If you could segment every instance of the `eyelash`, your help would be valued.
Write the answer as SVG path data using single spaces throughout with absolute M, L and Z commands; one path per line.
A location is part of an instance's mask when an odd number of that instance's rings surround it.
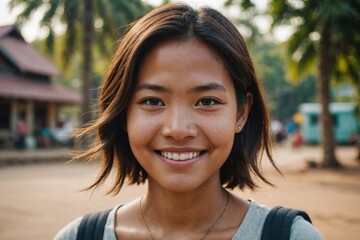
M 217 99 L 211 97 L 207 97 L 202 99 L 195 104 L 195 106 L 206 107 L 215 105 L 220 104 L 222 103 Z M 149 97 L 151 98 L 146 98 L 141 100 L 139 103 L 144 105 L 151 106 L 165 106 L 165 105 L 159 98 L 153 97 Z M 204 104 L 204 100 L 205 101 L 209 102 L 206 104 Z M 155 100 L 155 104 L 154 102 Z
M 220 101 L 214 98 L 208 97 L 202 99 L 195 105 L 198 106 L 211 106 L 216 105 L 221 103 Z M 205 104 L 199 105 L 199 104 L 204 101 L 208 101 L 212 102 L 209 104 Z
M 153 97 L 149 97 L 151 98 L 147 98 L 140 101 L 140 104 L 142 104 L 150 106 L 164 106 L 164 104 L 160 99 Z M 157 104 L 153 104 L 154 102 L 151 103 L 151 101 L 157 101 Z M 162 105 L 159 105 L 160 104 Z

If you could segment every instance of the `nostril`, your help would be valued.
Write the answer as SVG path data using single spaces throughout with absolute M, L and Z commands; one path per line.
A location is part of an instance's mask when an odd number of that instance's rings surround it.
M 177 123 L 167 124 L 164 125 L 162 129 L 162 136 L 172 138 L 178 140 L 182 140 L 189 137 L 193 137 L 197 136 L 198 132 L 198 131 L 195 125 L 186 123 L 186 121 L 181 121 L 183 122 L 178 121 Z

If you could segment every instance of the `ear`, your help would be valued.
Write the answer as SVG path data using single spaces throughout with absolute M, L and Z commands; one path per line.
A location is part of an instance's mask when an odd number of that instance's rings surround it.
M 246 100 L 246 102 L 242 104 L 238 104 L 237 115 L 236 128 L 235 132 L 238 133 L 240 133 L 245 125 L 251 108 L 253 102 L 253 98 L 252 94 L 248 92 L 246 95 L 247 102 Z

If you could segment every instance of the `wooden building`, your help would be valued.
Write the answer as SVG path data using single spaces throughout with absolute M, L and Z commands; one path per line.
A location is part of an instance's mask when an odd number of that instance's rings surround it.
M 18 135 L 17 124 L 22 117 L 27 125 L 27 135 L 35 139 L 40 130 L 44 128 L 51 130 L 55 130 L 60 106 L 69 105 L 80 104 L 81 98 L 79 94 L 55 83 L 51 82 L 52 77 L 60 76 L 61 72 L 45 57 L 29 44 L 25 41 L 17 27 L 13 25 L 0 26 L 0 149 L 9 147 L 11 142 L 15 141 Z

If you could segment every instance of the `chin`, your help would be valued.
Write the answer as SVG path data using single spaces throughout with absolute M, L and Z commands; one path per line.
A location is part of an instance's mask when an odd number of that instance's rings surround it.
M 209 179 L 204 180 L 197 178 L 197 179 L 192 176 L 191 177 L 182 175 L 177 175 L 179 176 L 172 176 L 171 178 L 167 178 L 159 179 L 159 181 L 157 181 L 153 179 L 153 181 L 156 181 L 155 185 L 157 185 L 166 190 L 169 191 L 176 193 L 185 193 L 194 191 L 210 183 Z

